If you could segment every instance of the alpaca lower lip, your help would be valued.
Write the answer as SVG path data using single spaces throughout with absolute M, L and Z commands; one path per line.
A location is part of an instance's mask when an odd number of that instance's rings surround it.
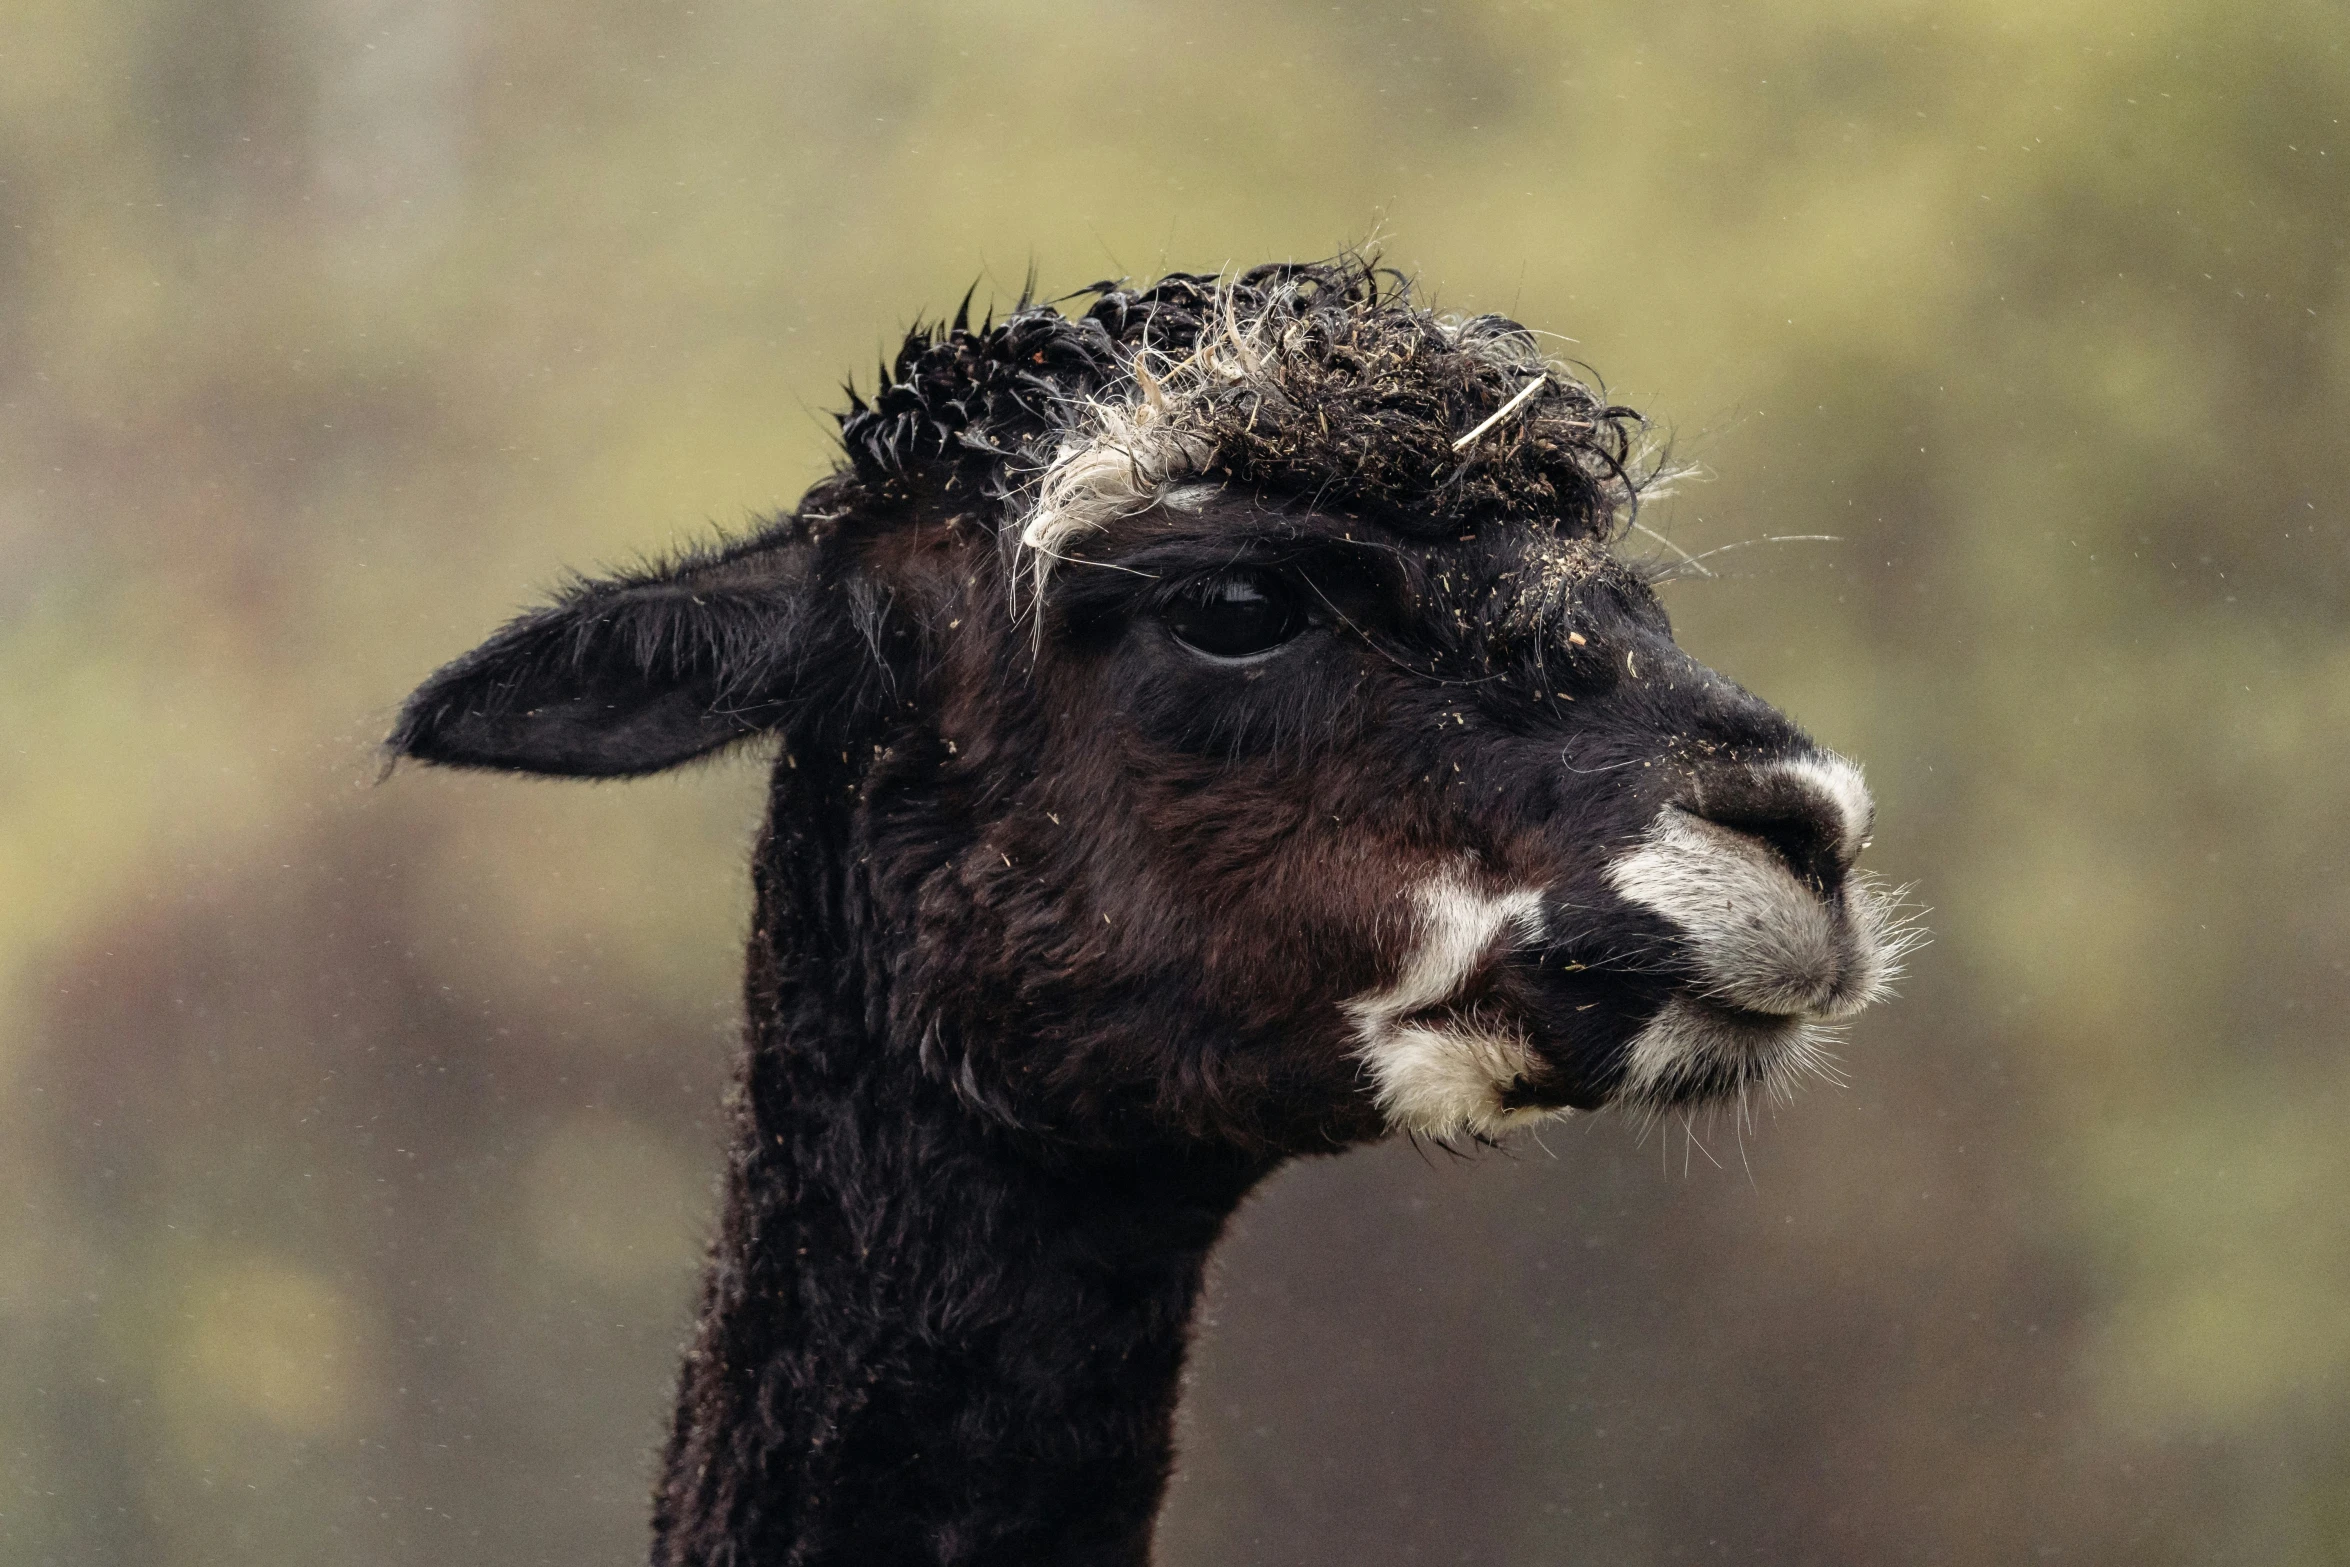
M 1811 1014 L 1799 1012 L 1767 1012 L 1725 1003 L 1694 993 L 1685 993 L 1683 998 L 1723 1023 L 1765 1035 L 1791 1030 L 1806 1021 Z
M 1627 1045 L 1611 1088 L 1614 1102 L 1651 1109 L 1681 1108 L 1738 1099 L 1757 1087 L 1779 1096 L 1791 1090 L 1803 1077 L 1821 1072 L 1820 1036 L 1815 1018 L 1765 1013 L 1727 1004 L 1690 989 L 1676 991 Z
M 1505 1108 L 1595 1110 L 1622 1103 L 1695 1103 L 1734 1094 L 1749 1083 L 1771 1080 L 1811 1034 L 1814 1020 L 1807 1014 L 1778 1014 L 1735 1005 L 1690 984 L 1661 988 L 1619 983 L 1589 985 L 1595 974 L 1577 975 L 1588 986 L 1576 1004 L 1527 1010 L 1527 1036 L 1539 1068 L 1503 1090 Z
M 1688 1014 L 1702 1019 L 1715 1043 L 1715 1051 L 1744 1056 L 1749 1064 L 1762 1065 L 1783 1045 L 1805 1033 L 1814 1019 L 1810 1013 L 1776 1013 L 1742 1007 L 1691 991 L 1678 992 L 1673 1000 Z

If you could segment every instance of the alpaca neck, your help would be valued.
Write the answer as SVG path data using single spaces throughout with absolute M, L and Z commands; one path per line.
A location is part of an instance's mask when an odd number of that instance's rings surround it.
M 760 851 L 760 921 L 752 942 L 749 1044 L 722 1221 L 655 1509 L 655 1564 L 1142 1563 L 1169 1466 L 1177 1384 L 1205 1259 L 1224 1222 L 1266 1164 L 1178 1147 L 1145 1154 L 1075 1156 L 986 1123 L 922 1069 L 913 1042 L 878 1037 L 843 907 L 863 901 L 852 875 L 818 887 L 779 827 Z

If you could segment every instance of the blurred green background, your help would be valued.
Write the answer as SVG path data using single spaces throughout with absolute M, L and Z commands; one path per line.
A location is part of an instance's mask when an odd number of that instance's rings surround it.
M 16 0 L 0 45 L 0 1562 L 28 1564 L 631 1562 L 711 1201 L 760 767 L 747 758 L 620 788 L 404 774 L 378 788 L 372 747 L 407 689 L 557 577 L 786 507 L 829 463 L 829 409 L 917 313 L 1104 277 L 1323 255 L 1370 234 L 1447 309 L 1504 311 L 1557 333 L 1706 470 L 1646 519 L 1691 552 L 1784 533 L 1842 538 L 1734 551 L 1668 598 L 1688 646 L 1869 764 L 1883 810 L 1874 866 L 1918 886 L 1937 940 L 1845 1049 L 1850 1088 L 1815 1091 L 1746 1135 L 1575 1121 L 1501 1158 L 1378 1150 L 1288 1171 L 1245 1211 L 1216 1268 L 1161 1545 L 1167 1563 L 2350 1563 L 2350 619 L 2350 17 L 2335 0 L 1073 5 L 466 4 L 444 0 Z

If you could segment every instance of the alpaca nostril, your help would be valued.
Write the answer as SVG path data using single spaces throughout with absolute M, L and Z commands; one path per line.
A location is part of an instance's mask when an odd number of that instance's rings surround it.
M 1847 868 L 1841 850 L 1841 823 L 1829 820 L 1823 812 L 1798 810 L 1759 814 L 1707 811 L 1698 812 L 1704 819 L 1762 841 L 1803 880 L 1824 892 L 1834 891 Z
M 1843 798 L 1845 791 L 1827 788 L 1805 768 L 1781 765 L 1767 768 L 1724 767 L 1701 770 L 1685 808 L 1700 818 L 1762 842 L 1801 879 L 1824 894 L 1834 894 L 1858 852 L 1867 827 L 1863 808 Z

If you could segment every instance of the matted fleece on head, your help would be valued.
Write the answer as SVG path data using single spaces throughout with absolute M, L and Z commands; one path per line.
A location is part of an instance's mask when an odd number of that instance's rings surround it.
M 917 327 L 869 404 L 855 400 L 842 432 L 857 477 L 884 482 L 939 464 L 965 472 L 999 502 L 1006 543 L 1039 566 L 1112 519 L 1150 506 L 1177 485 L 1220 484 L 1364 512 L 1405 531 L 1439 537 L 1494 520 L 1540 521 L 1568 536 L 1608 541 L 1625 526 L 1656 464 L 1638 413 L 1610 403 L 1568 367 L 1543 355 L 1533 332 L 1500 316 L 1441 317 L 1415 303 L 1409 281 L 1353 255 L 1324 263 L 1263 265 L 1227 279 L 1174 273 L 1141 290 L 1094 284 L 1092 305 L 1077 316 L 1025 302 L 1000 324 Z

